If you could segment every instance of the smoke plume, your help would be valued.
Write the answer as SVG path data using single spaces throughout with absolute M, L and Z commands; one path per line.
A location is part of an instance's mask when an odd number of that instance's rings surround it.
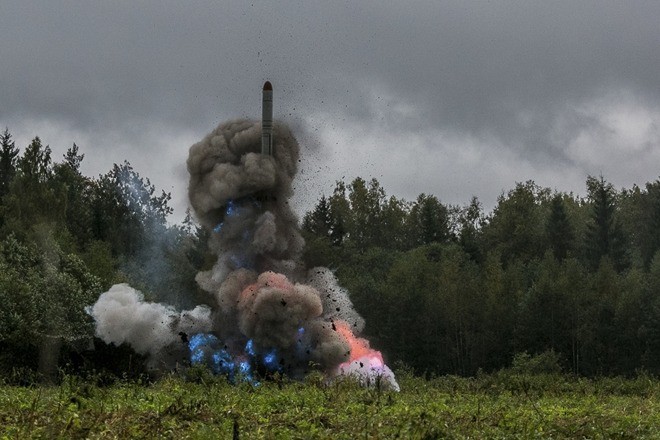
M 171 369 L 174 363 L 204 364 L 217 373 L 253 381 L 277 371 L 295 378 L 303 377 L 312 368 L 320 369 L 330 377 L 341 375 L 356 376 L 363 384 L 378 383 L 399 390 L 394 376 L 383 362 L 382 355 L 369 347 L 368 341 L 359 337 L 365 322 L 354 309 L 347 291 L 339 286 L 333 273 L 325 267 L 305 269 L 300 261 L 304 243 L 299 230 L 297 219 L 288 202 L 298 165 L 299 146 L 289 129 L 284 124 L 274 123 L 274 156 L 260 154 L 261 123 L 245 120 L 236 120 L 222 124 L 190 148 L 187 166 L 190 175 L 189 201 L 199 222 L 211 231 L 209 247 L 218 257 L 212 269 L 197 274 L 196 282 L 209 296 L 211 307 L 199 306 L 191 311 L 178 312 L 167 305 L 143 302 L 141 295 L 126 285 L 116 285 L 102 295 L 90 311 L 96 322 L 96 335 L 108 343 L 128 344 L 140 353 L 148 355 L 152 366 Z

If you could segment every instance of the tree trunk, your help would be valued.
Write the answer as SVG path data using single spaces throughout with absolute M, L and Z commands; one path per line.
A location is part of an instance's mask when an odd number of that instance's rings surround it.
M 58 361 L 62 344 L 62 339 L 59 337 L 43 336 L 40 342 L 39 347 L 38 372 L 45 383 L 55 383 L 57 376 Z

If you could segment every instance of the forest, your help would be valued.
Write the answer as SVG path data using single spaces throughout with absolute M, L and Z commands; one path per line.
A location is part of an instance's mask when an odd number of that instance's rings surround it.
M 326 266 L 333 270 L 367 323 L 365 334 L 385 356 L 388 363 L 425 376 L 453 375 L 474 376 L 510 367 L 514 359 L 541 359 L 538 369 L 555 369 L 585 377 L 660 374 L 660 181 L 618 190 L 602 176 L 586 176 L 585 196 L 559 192 L 531 181 L 515 183 L 513 189 L 503 191 L 491 212 L 485 212 L 477 197 L 460 206 L 444 205 L 437 196 L 422 193 L 412 202 L 389 195 L 376 179 L 337 182 L 300 221 L 307 245 L 303 257 L 307 267 Z M 80 168 L 85 156 L 74 143 L 60 160 L 52 159 L 52 150 L 37 137 L 21 151 L 16 145 L 8 128 L 0 136 L 0 376 L 9 381 L 33 376 L 54 377 L 60 371 L 79 373 L 93 371 L 119 376 L 141 373 L 140 357 L 122 347 L 108 346 L 94 337 L 93 320 L 84 310 L 113 284 L 126 281 L 150 298 L 182 308 L 205 301 L 193 277 L 214 262 L 207 247 L 208 231 L 199 227 L 191 216 L 173 224 L 169 193 L 161 192 L 127 162 L 112 165 L 107 173 L 94 177 L 84 176 Z

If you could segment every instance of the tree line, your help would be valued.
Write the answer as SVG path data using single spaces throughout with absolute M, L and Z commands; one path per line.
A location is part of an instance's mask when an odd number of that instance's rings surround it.
M 632 374 L 641 369 L 658 375 L 660 370 L 660 181 L 618 191 L 602 177 L 588 177 L 584 197 L 543 188 L 529 180 L 502 194 L 492 212 L 485 213 L 477 197 L 462 206 L 445 205 L 434 195 L 422 194 L 411 202 L 387 195 L 377 180 L 339 181 L 328 197 L 323 196 L 301 222 L 307 244 L 303 260 L 308 267 L 323 265 L 333 269 L 367 323 L 365 332 L 375 347 L 384 351 L 389 363 L 403 362 L 419 373 L 471 375 L 508 366 L 516 354 L 554 353 L 567 371 L 582 375 Z M 140 363 L 138 357 L 123 348 L 109 347 L 93 338 L 93 323 L 84 310 L 114 283 L 128 282 L 151 299 L 186 308 L 211 300 L 195 285 L 194 274 L 211 266 L 214 260 L 206 246 L 209 232 L 198 227 L 189 214 L 180 224 L 168 224 L 170 195 L 159 191 L 127 162 L 112 165 L 107 173 L 94 177 L 83 176 L 80 167 L 85 157 L 74 143 L 58 162 L 52 159 L 52 150 L 37 137 L 20 152 L 8 129 L 0 134 L 0 375 L 7 375 L 17 368 L 53 375 L 56 367 L 126 370 Z
M 445 206 L 433 195 L 422 194 L 412 203 L 387 195 L 377 180 L 356 179 L 349 183 L 339 181 L 330 196 L 322 198 L 302 220 L 307 242 L 305 258 L 308 265 L 324 265 L 335 269 L 341 282 L 349 289 L 358 310 L 367 320 L 366 333 L 391 361 L 402 361 L 420 373 L 469 375 L 507 367 L 516 354 L 554 353 L 567 371 L 582 375 L 633 374 L 640 370 L 658 374 L 660 369 L 660 180 L 620 191 L 602 177 L 587 177 L 585 197 L 544 188 L 528 180 L 501 194 L 493 211 L 486 214 L 476 197 L 463 206 Z

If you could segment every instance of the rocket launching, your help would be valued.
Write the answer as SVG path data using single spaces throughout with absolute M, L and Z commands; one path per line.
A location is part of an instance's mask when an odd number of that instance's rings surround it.
M 273 88 L 268 80 L 262 87 L 262 122 L 240 119 L 222 123 L 190 148 L 187 166 L 190 177 L 188 188 L 190 203 L 196 218 L 209 233 L 208 250 L 217 256 L 213 267 L 197 273 L 194 281 L 209 295 L 202 303 L 188 310 L 178 310 L 168 304 L 145 302 L 144 296 L 126 284 L 116 285 L 102 295 L 89 311 L 96 321 L 96 335 L 107 343 L 128 344 L 139 353 L 147 356 L 150 368 L 160 370 L 175 369 L 182 365 L 203 365 L 215 373 L 227 376 L 230 381 L 246 380 L 254 384 L 277 373 L 301 380 L 312 369 L 322 370 L 329 378 L 348 376 L 356 378 L 366 386 L 377 384 L 399 391 L 394 375 L 384 362 L 381 353 L 371 348 L 368 341 L 360 336 L 365 324 L 363 319 L 354 308 L 347 290 L 339 286 L 337 279 L 330 269 L 319 267 L 306 268 L 303 263 L 304 242 L 296 215 L 288 201 L 293 192 L 293 181 L 298 167 L 300 146 L 286 124 L 273 122 Z
M 266 81 L 263 87 L 262 96 L 262 127 L 261 150 L 261 154 L 272 156 L 273 154 L 273 90 L 270 82 Z

